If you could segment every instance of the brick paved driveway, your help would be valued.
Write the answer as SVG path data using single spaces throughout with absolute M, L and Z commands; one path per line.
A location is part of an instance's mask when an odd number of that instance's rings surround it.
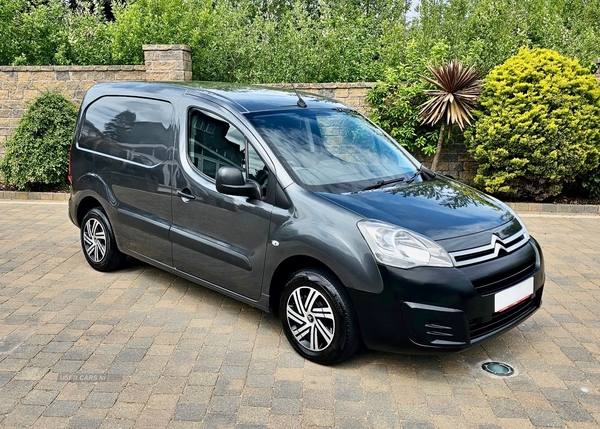
M 442 428 L 549 427 L 599 428 L 600 416 L 600 216 L 558 217 L 524 216 L 524 220 L 545 251 L 548 275 L 543 308 L 517 329 L 470 351 L 439 357 L 404 356 L 367 351 L 335 368 L 317 366 L 296 356 L 282 335 L 278 321 L 272 316 L 136 261 L 120 272 L 103 274 L 91 270 L 79 249 L 78 230 L 68 221 L 66 203 L 0 202 L 0 427 L 80 428 L 181 427 L 293 428 L 302 427 Z M 510 378 L 493 378 L 480 370 L 481 363 L 491 359 L 513 364 L 518 374 Z M 93 381 L 94 376 L 109 374 L 106 381 Z

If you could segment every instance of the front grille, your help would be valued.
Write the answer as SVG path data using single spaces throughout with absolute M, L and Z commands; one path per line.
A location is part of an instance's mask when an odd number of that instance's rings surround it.
M 536 269 L 536 257 L 533 251 L 531 257 L 516 266 L 504 271 L 476 280 L 472 280 L 472 283 L 479 294 L 484 295 L 497 292 L 506 288 L 514 285 L 530 277 Z
M 458 267 L 474 264 L 490 260 L 496 258 L 500 255 L 510 253 L 524 246 L 529 240 L 529 234 L 523 227 L 521 230 L 509 237 L 502 239 L 495 234 L 491 234 L 491 243 L 478 247 L 464 250 L 449 252 L 455 266 Z
M 490 321 L 486 322 L 479 322 L 478 319 L 470 321 L 469 327 L 471 342 L 476 342 L 484 338 L 490 334 L 511 324 L 526 317 L 537 309 L 537 301 L 533 295 L 532 297 L 506 310 L 499 313 L 495 313 Z

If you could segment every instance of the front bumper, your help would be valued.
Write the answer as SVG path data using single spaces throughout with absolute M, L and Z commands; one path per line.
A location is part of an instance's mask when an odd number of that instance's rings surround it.
M 518 250 L 483 263 L 457 268 L 443 268 L 421 267 L 406 270 L 379 266 L 384 285 L 384 292 L 376 294 L 354 290 L 348 290 L 356 309 L 364 342 L 369 348 L 386 351 L 418 353 L 463 350 L 501 333 L 517 325 L 531 315 L 540 307 L 545 279 L 543 257 L 540 247 L 534 239 Z M 533 295 L 504 311 L 495 312 L 494 306 L 495 294 L 532 277 L 534 278 Z

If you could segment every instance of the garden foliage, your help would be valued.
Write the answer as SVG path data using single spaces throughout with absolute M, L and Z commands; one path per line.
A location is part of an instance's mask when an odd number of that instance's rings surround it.
M 582 175 L 581 180 L 581 184 L 582 188 L 586 191 L 589 197 L 597 199 L 600 199 L 600 165 L 586 173 Z
M 471 63 L 487 71 L 514 55 L 520 46 L 552 48 L 564 55 L 576 57 L 587 67 L 600 55 L 600 0 L 422 0 L 415 14 L 407 14 L 411 0 L 228 0 L 112 0 L 113 22 L 104 18 L 103 0 L 0 0 L 0 65 L 88 64 L 143 64 L 142 44 L 188 44 L 193 52 L 193 78 L 201 80 L 252 82 L 281 82 L 376 81 L 389 77 L 388 68 L 412 67 L 409 63 L 415 55 L 433 63 L 432 49 L 440 45 L 448 46 L 446 60 L 456 58 L 463 63 Z M 69 8 L 70 2 L 79 5 L 73 10 Z
M 408 61 L 400 66 L 386 69 L 383 80 L 378 82 L 375 87 L 368 92 L 366 99 L 370 106 L 368 112 L 371 119 L 387 132 L 398 142 L 412 152 L 420 151 L 427 155 L 434 155 L 436 148 L 438 133 L 434 128 L 420 124 L 419 114 L 421 106 L 427 99 L 426 90 L 431 87 L 420 77 L 427 69 L 427 58 L 419 55 L 414 44 L 409 47 Z M 435 46 L 431 55 L 436 59 L 440 59 L 446 54 L 448 47 L 442 44 Z
M 4 183 L 14 186 L 19 190 L 30 190 L 32 186 L 46 185 L 57 189 L 67 187 L 68 154 L 77 117 L 77 108 L 59 93 L 46 91 L 34 100 L 19 122 L 16 131 L 5 143 L 5 153 L 0 163 L 0 171 L 4 174 Z
M 63 65 L 76 64 L 80 65 L 101 64 L 108 64 L 112 61 L 109 28 L 99 7 L 92 9 L 86 6 L 72 12 L 68 7 L 68 2 L 57 0 L 34 1 L 30 0 L 0 0 L 0 65 Z M 93 1 L 80 3 L 89 6 Z
M 492 194 L 532 199 L 539 201 L 559 194 L 565 184 L 574 180 L 578 174 L 584 174 L 599 165 L 600 156 L 600 87 L 593 75 L 576 60 L 565 57 L 552 50 L 523 48 L 519 53 L 491 71 L 484 81 L 484 90 L 479 99 L 479 108 L 475 113 L 477 120 L 475 127 L 466 133 L 466 145 L 479 166 L 474 182 Z

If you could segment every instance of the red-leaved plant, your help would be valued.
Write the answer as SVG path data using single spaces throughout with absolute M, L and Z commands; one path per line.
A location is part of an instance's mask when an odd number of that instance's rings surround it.
M 464 66 L 455 59 L 446 64 L 439 64 L 428 65 L 428 70 L 434 77 L 421 76 L 421 78 L 433 85 L 437 88 L 426 92 L 431 98 L 420 106 L 419 118 L 422 124 L 434 125 L 441 122 L 437 145 L 431 169 L 435 171 L 438 166 L 441 156 L 444 133 L 448 125 L 448 137 L 451 133 L 452 127 L 456 123 L 463 131 L 466 125 L 470 125 L 472 117 L 471 110 L 476 106 L 478 97 L 481 92 L 482 84 L 479 72 L 471 65 Z

